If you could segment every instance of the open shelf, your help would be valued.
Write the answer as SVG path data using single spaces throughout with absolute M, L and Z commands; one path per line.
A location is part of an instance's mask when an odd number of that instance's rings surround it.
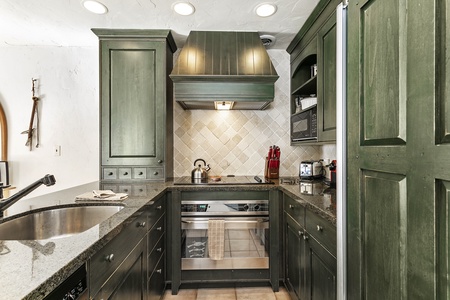
M 316 94 L 317 88 L 317 75 L 311 78 L 299 87 L 292 92 L 292 95 L 307 95 Z

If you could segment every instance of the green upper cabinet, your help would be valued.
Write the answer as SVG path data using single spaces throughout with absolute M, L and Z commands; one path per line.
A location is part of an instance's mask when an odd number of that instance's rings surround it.
M 117 30 L 93 29 L 100 39 L 101 135 L 101 179 L 147 179 L 162 180 L 168 177 L 172 177 L 173 160 L 172 105 L 172 81 L 167 77 L 172 67 L 172 55 L 176 48 L 169 30 Z
M 340 1 L 336 0 L 321 0 L 318 5 L 287 49 L 291 56 L 291 115 L 301 112 L 301 109 L 297 109 L 296 102 L 300 99 L 310 97 L 317 98 L 317 138 L 309 140 L 299 141 L 291 141 L 291 145 L 334 143 L 336 138 L 336 16 L 335 11 L 337 6 Z

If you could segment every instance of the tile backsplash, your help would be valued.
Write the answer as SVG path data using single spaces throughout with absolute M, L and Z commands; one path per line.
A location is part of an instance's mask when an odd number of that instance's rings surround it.
M 283 50 L 267 50 L 279 77 L 275 84 L 275 99 L 267 109 L 262 111 L 237 110 L 225 111 L 203 110 L 183 110 L 178 104 L 174 103 L 174 177 L 190 176 L 194 161 L 198 158 L 204 159 L 211 167 L 210 175 L 263 175 L 265 159 L 270 145 L 278 145 L 281 150 L 280 176 L 298 176 L 299 163 L 303 160 L 325 158 L 336 159 L 336 148 L 334 144 L 319 146 L 290 146 L 289 125 L 290 127 L 289 81 L 290 67 L 289 54 Z

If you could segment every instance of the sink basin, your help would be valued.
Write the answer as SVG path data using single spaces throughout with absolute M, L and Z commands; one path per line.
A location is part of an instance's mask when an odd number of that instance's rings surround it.
M 14 219 L 8 220 L 0 224 L 0 240 L 38 240 L 64 237 L 83 232 L 102 222 L 122 209 L 124 207 L 119 205 L 107 206 L 84 206 L 57 208 L 36 212 L 31 212 L 28 214 Z

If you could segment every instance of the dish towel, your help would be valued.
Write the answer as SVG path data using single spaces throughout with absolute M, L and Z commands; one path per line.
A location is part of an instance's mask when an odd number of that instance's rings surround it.
M 109 190 L 93 190 L 92 192 L 88 192 L 77 196 L 75 197 L 75 201 L 121 201 L 127 198 L 129 194 L 123 193 L 114 193 L 113 191 Z
M 224 246 L 225 220 L 221 219 L 208 219 L 208 250 L 210 259 L 215 260 L 222 260 L 224 257 Z

